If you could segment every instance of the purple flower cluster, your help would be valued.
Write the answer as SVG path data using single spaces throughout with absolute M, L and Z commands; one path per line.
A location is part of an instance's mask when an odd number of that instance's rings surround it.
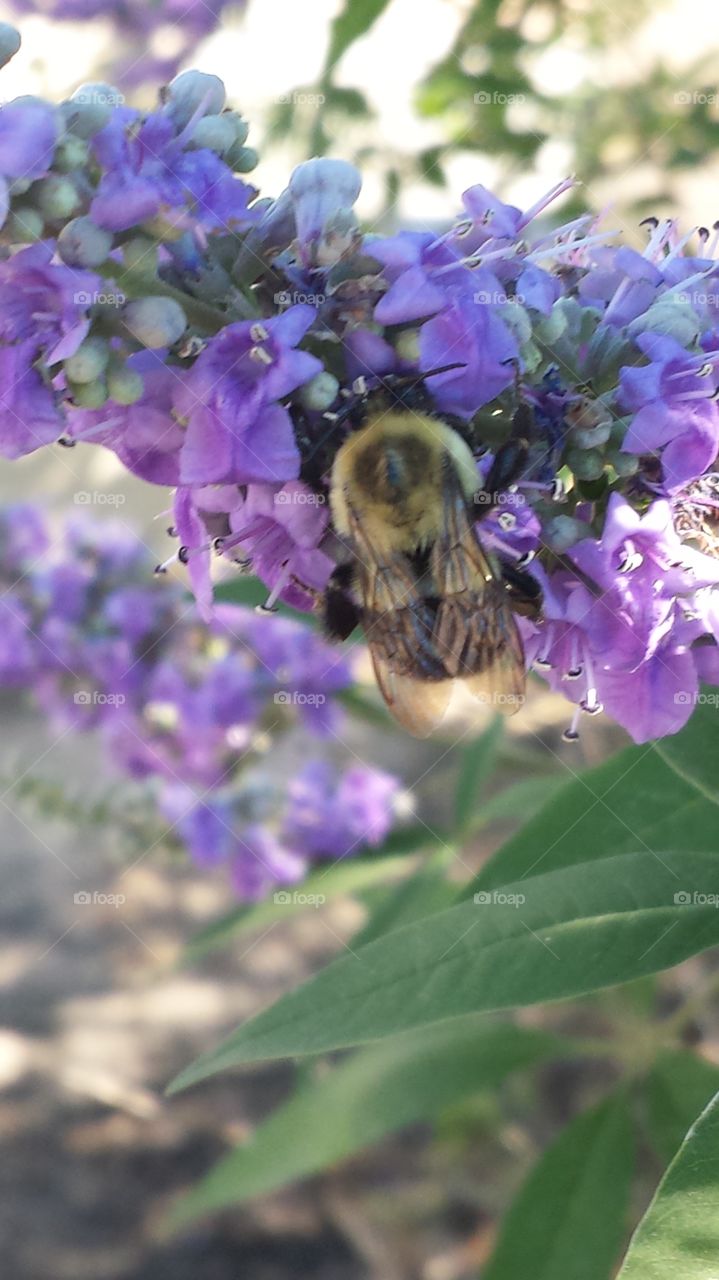
M 332 462 L 349 429 L 343 409 L 356 394 L 357 378 L 372 388 L 391 375 L 424 375 L 434 411 L 460 430 L 477 458 L 478 487 L 520 408 L 529 440 L 527 464 L 476 529 L 497 562 L 519 564 L 540 583 L 543 603 L 536 619 L 520 619 L 528 662 L 582 712 L 603 706 L 640 742 L 678 730 L 691 712 L 699 682 L 719 676 L 716 596 L 719 393 L 719 233 L 700 228 L 682 237 L 674 221 L 649 220 L 644 251 L 629 247 L 589 213 L 557 226 L 553 207 L 573 182 L 563 181 L 524 212 L 477 185 L 464 192 L 462 214 L 444 233 L 401 231 L 387 238 L 363 233 L 354 210 L 360 173 L 340 159 L 315 159 L 298 166 L 278 199 L 259 200 L 240 178 L 246 127 L 224 104 L 224 86 L 214 77 L 187 71 L 165 89 L 159 109 L 143 118 L 98 86 L 87 86 L 57 110 L 23 100 L 0 110 L 0 171 L 6 171 L 10 204 L 0 278 L 6 304 L 0 328 L 0 450 L 13 458 L 63 433 L 66 443 L 86 441 L 111 449 L 132 472 L 153 483 L 175 487 L 175 529 L 203 617 L 212 617 L 211 561 L 218 556 L 259 577 L 269 589 L 268 609 L 281 602 L 310 611 L 329 580 L 337 550 L 327 497 Z M 18 229 L 40 220 L 41 243 L 18 249 Z M 5 111 L 13 114 L 17 132 L 2 134 Z
M 252 900 L 276 885 L 301 880 L 312 860 L 341 858 L 382 841 L 394 823 L 397 780 L 364 765 L 340 773 L 317 753 L 287 782 L 285 768 L 278 777 L 272 760 L 281 738 L 298 722 L 316 739 L 316 749 L 342 725 L 337 698 L 350 683 L 350 671 L 341 654 L 299 623 L 283 618 L 261 618 L 237 605 L 220 605 L 210 627 L 201 622 L 178 581 L 152 578 L 148 551 L 121 526 L 75 519 L 64 529 L 60 551 L 53 550 L 47 530 L 33 507 L 7 507 L 0 519 L 1 622 L 0 686 L 29 689 L 59 728 L 98 731 L 115 767 L 127 777 L 148 782 L 167 827 L 165 837 L 180 840 L 200 866 L 223 865 L 239 896 Z

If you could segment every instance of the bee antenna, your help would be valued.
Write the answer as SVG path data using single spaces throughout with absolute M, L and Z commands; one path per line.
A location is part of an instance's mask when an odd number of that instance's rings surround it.
M 466 362 L 453 362 L 424 372 L 405 375 L 390 375 L 395 386 L 415 386 L 433 376 L 456 369 L 466 368 Z
M 437 367 L 422 374 L 421 373 L 420 380 L 425 380 L 430 377 L 438 375 L 442 373 L 458 369 L 466 368 L 466 362 L 454 362 L 445 365 Z

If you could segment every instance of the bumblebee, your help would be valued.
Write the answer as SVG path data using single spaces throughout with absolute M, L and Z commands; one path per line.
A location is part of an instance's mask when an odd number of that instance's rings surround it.
M 386 392 L 365 395 L 361 424 L 341 445 L 331 469 L 330 499 L 334 528 L 349 553 L 331 577 L 322 606 L 327 635 L 345 640 L 359 623 L 368 645 L 379 689 L 392 715 L 412 735 L 425 738 L 440 725 L 457 680 L 475 697 L 505 714 L 517 711 L 524 699 L 525 665 L 522 644 L 512 606 L 524 612 L 536 612 L 538 588 L 528 575 L 495 567 L 478 540 L 474 524 L 496 504 L 496 493 L 512 481 L 526 456 L 526 444 L 515 429 L 509 442 L 498 451 L 484 490 L 479 490 L 477 470 L 470 446 L 450 422 L 432 415 L 430 401 L 422 386 L 424 410 L 416 408 L 417 398 L 391 392 L 389 408 Z M 521 425 L 526 407 L 516 415 Z

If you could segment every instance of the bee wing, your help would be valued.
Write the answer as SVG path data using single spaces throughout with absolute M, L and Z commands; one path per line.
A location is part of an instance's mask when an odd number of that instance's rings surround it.
M 489 561 L 478 540 L 455 469 L 447 458 L 443 476 L 444 502 L 444 525 L 430 556 L 430 573 L 438 602 L 434 632 L 435 647 L 448 675 L 460 679 L 471 694 L 505 714 L 515 714 L 524 700 L 525 668 L 523 648 L 519 631 L 502 586 L 495 577 Z
M 418 738 L 426 738 L 438 727 L 444 716 L 452 691 L 453 681 L 448 679 L 432 681 L 419 679 L 415 676 L 401 675 L 391 669 L 390 665 L 378 653 L 370 641 L 370 648 L 375 675 L 379 689 L 391 713 L 407 732 Z
M 434 642 L 435 611 L 433 605 L 421 595 L 415 571 L 409 559 L 401 553 L 379 555 L 356 512 L 350 507 L 349 516 L 363 607 L 362 616 L 365 638 L 368 645 L 378 686 L 389 710 L 406 731 L 416 737 L 427 737 L 440 724 L 451 695 L 452 683 L 436 653 Z

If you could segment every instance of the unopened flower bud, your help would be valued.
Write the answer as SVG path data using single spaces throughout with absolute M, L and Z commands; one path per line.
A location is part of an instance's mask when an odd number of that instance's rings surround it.
M 86 164 L 89 154 L 89 149 L 85 140 L 73 134 L 69 133 L 58 143 L 53 160 L 53 168 L 64 173 L 68 173 L 80 168 Z
M 636 474 L 639 468 L 639 457 L 636 455 L 613 450 L 608 452 L 607 457 L 614 469 L 617 475 L 621 478 L 628 478 Z
M 259 156 L 257 152 L 254 148 L 242 146 L 238 147 L 233 144 L 226 154 L 226 158 L 227 162 L 235 172 L 242 173 L 248 173 L 255 169 L 259 161 Z
M 563 334 L 567 326 L 567 320 L 562 308 L 555 304 L 550 314 L 540 319 L 535 327 L 535 333 L 538 340 L 551 345 Z
M 71 393 L 73 401 L 78 407 L 90 409 L 99 409 L 104 405 L 107 399 L 107 386 L 103 378 L 88 383 L 78 384 L 70 384 Z
M 579 449 L 573 448 L 568 451 L 567 458 L 567 464 L 573 472 L 577 479 L 589 481 L 597 480 L 604 474 L 605 460 L 603 455 L 594 449 Z
M 215 114 L 205 116 L 198 120 L 192 132 L 192 136 L 188 145 L 190 149 L 208 148 L 220 155 L 227 153 L 236 143 L 236 131 L 229 114 Z
M 105 339 L 95 335 L 89 335 L 80 345 L 77 351 L 63 362 L 66 376 L 72 384 L 85 384 L 92 383 L 103 374 L 107 366 L 110 354 L 109 346 Z
M 74 92 L 69 102 L 62 104 L 68 130 L 79 137 L 86 139 L 91 138 L 109 122 L 114 109 L 124 101 L 123 95 L 113 86 L 100 82 L 90 82 L 82 85 Z
M 59 255 L 67 265 L 88 268 L 100 266 L 107 258 L 112 248 L 113 238 L 111 233 L 99 227 L 87 215 L 71 220 L 59 233 L 57 243 Z
M 322 412 L 328 409 L 335 401 L 339 392 L 339 381 L 335 376 L 325 370 L 313 376 L 300 390 L 298 394 L 299 403 L 308 411 Z
M 181 73 L 174 78 L 167 87 L 166 94 L 167 108 L 177 127 L 182 128 L 187 124 L 197 109 L 202 106 L 204 115 L 220 114 L 225 104 L 225 85 L 219 77 L 194 70 L 189 70 Z
M 587 524 L 569 516 L 559 515 L 549 519 L 544 526 L 543 538 L 547 545 L 552 550 L 558 554 L 562 554 L 572 546 L 588 536 L 590 531 Z
M 235 137 L 235 141 L 238 146 L 243 146 L 248 138 L 250 124 L 235 112 L 227 112 L 224 116 L 232 121 Z
M 524 307 L 514 299 L 508 299 L 498 312 L 502 320 L 512 332 L 520 346 L 529 342 L 532 336 L 532 324 L 528 313 Z
M 122 405 L 130 405 L 137 402 L 141 398 L 144 391 L 144 381 L 140 374 L 126 366 L 110 368 L 107 379 L 107 389 L 110 399 Z
M 13 209 L 5 226 L 3 235 L 12 243 L 32 243 L 42 238 L 44 230 L 44 222 L 40 213 L 32 207 L 19 205 Z
M 157 244 L 151 237 L 138 235 L 133 237 L 123 246 L 123 259 L 126 267 L 140 274 L 155 276 L 157 268 Z
M 627 332 L 633 337 L 641 333 L 651 332 L 670 337 L 683 346 L 689 347 L 696 341 L 701 331 L 701 326 L 698 316 L 688 301 L 683 301 L 673 295 L 658 300 L 643 314 L 635 319 L 627 328 Z
M 2 22 L 0 25 L 0 67 L 5 66 L 18 51 L 21 44 L 21 38 L 19 32 L 12 25 Z
M 35 190 L 35 198 L 39 209 L 48 220 L 53 222 L 64 221 L 76 211 L 80 203 L 80 198 L 75 187 L 69 178 L 52 173 L 39 181 Z
M 182 308 L 174 299 L 156 296 L 134 300 L 126 304 L 123 314 L 125 325 L 134 338 L 145 347 L 152 349 L 172 346 L 180 339 L 187 325 L 186 317 Z

